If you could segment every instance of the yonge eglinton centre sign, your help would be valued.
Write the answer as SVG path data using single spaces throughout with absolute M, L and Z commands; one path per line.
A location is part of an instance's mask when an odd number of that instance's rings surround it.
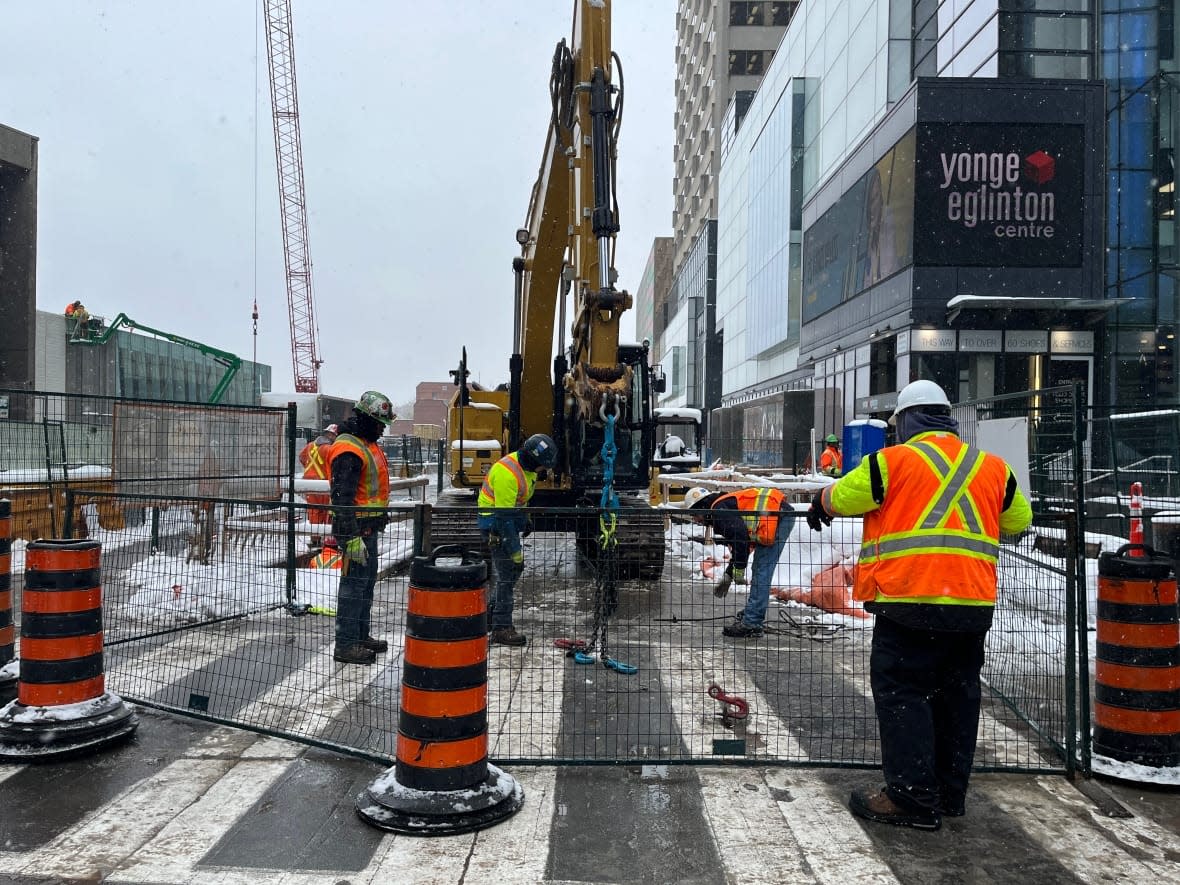
M 929 266 L 1078 267 L 1082 260 L 1084 165 L 1084 129 L 1081 125 L 919 124 L 917 136 L 915 188 L 915 263 Z

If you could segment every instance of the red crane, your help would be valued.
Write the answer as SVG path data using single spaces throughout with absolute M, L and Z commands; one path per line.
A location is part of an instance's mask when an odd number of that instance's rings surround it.
M 319 393 L 318 330 L 315 317 L 299 121 L 293 40 L 291 0 L 264 0 L 271 96 L 285 263 L 286 286 L 289 311 L 295 392 Z

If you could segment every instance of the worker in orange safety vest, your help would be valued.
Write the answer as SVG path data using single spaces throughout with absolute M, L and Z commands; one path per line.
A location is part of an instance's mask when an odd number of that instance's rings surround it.
M 864 516 L 862 542 L 852 593 L 875 616 L 870 661 L 870 678 L 879 730 L 885 786 L 878 792 L 855 791 L 849 799 L 850 811 L 867 820 L 927 830 L 939 830 L 942 817 L 964 815 L 966 794 L 975 750 L 981 702 L 980 672 L 997 596 L 997 570 L 1001 535 L 1019 535 L 1032 521 L 1031 506 L 1019 489 L 1013 470 L 1003 459 L 962 441 L 945 392 L 931 380 L 912 381 L 899 393 L 892 419 L 900 443 L 866 456 L 852 471 L 815 494 L 806 518 L 813 531 L 821 531 L 836 516 Z
M 829 476 L 839 476 L 842 472 L 842 457 L 840 451 L 840 440 L 835 434 L 828 434 L 825 440 L 826 446 L 820 457 L 820 473 Z
M 334 423 L 324 428 L 316 439 L 306 444 L 298 455 L 299 462 L 305 469 L 303 475 L 304 479 L 330 480 L 329 464 L 332 444 L 336 440 L 339 430 L 338 425 Z M 327 524 L 330 520 L 330 513 L 325 506 L 310 506 L 307 511 L 307 519 L 311 524 Z M 326 493 L 306 493 L 305 498 L 309 505 L 328 505 L 331 497 Z
M 319 569 L 341 569 L 343 564 L 343 558 L 337 541 L 334 536 L 329 535 L 324 538 L 322 548 L 311 560 L 309 567 Z

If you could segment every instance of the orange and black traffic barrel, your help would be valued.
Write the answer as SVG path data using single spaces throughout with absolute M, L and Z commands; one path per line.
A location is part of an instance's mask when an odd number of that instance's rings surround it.
M 11 572 L 12 519 L 11 514 L 11 502 L 7 499 L 0 499 L 0 708 L 11 701 L 16 695 L 18 665 L 15 658 L 15 626 L 13 614 Z
M 1098 564 L 1097 619 L 1093 748 L 1095 753 L 1120 761 L 1155 767 L 1171 767 L 1180 764 L 1180 616 L 1173 560 L 1145 546 L 1127 544 L 1114 553 L 1101 553 Z
M 40 540 L 29 543 L 25 553 L 25 573 L 21 604 L 20 645 L 21 662 L 16 701 L 0 713 L 0 759 L 30 761 L 84 752 L 131 736 L 138 720 L 120 699 L 104 690 L 101 571 L 101 544 L 92 540 Z
M 401 833 L 421 835 L 449 835 L 486 828 L 514 814 L 523 804 L 523 790 L 515 779 L 487 761 L 487 638 L 486 565 L 476 552 L 457 546 L 438 547 L 428 556 L 416 556 L 411 564 L 395 766 L 376 779 L 357 799 L 358 816 L 377 827 Z

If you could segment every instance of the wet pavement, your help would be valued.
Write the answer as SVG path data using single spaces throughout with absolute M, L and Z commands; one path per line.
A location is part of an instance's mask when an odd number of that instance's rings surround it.
M 1089 783 L 1101 806 L 1059 775 L 979 774 L 973 780 L 966 817 L 946 820 L 940 833 L 919 832 L 858 821 L 844 808 L 849 790 L 878 783 L 876 772 L 834 768 L 692 765 L 505 766 L 526 790 L 522 811 L 495 827 L 472 834 L 427 838 L 394 835 L 369 827 L 354 815 L 355 796 L 384 769 L 379 764 L 271 737 L 145 709 L 134 741 L 87 758 L 36 766 L 0 767 L 0 883 L 334 883 L 781 883 L 796 882 L 1002 883 L 1180 882 L 1180 789 L 1105 781 Z M 1122 809 L 1131 816 L 1107 816 Z

